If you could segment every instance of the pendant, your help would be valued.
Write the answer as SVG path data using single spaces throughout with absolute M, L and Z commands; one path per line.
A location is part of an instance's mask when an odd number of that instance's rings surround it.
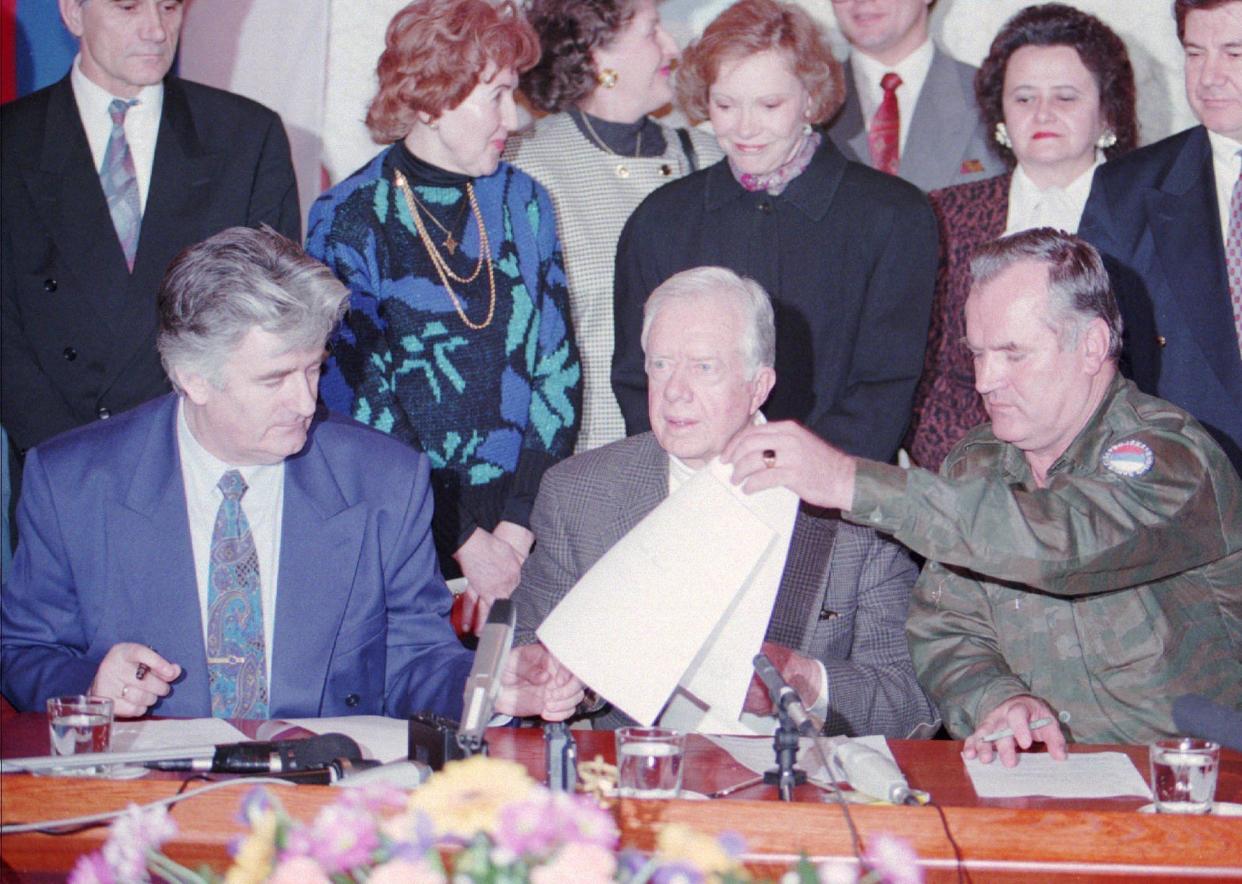
M 630 176 L 630 172 L 628 168 L 624 163 L 619 163 L 616 167 L 615 171 L 618 178 L 626 179 Z
M 454 255 L 455 251 L 459 244 L 452 235 L 450 232 L 446 237 L 442 244 L 450 256 Z

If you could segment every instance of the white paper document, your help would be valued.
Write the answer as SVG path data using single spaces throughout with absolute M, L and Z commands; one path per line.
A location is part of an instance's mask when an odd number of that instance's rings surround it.
M 751 661 L 760 648 L 775 600 L 799 499 L 783 487 L 747 496 L 729 481 L 730 468 L 715 462 L 692 476 L 598 560 L 536 630 L 542 643 L 585 683 L 641 724 L 654 724 L 675 690 L 679 696 L 660 723 L 685 729 L 735 733 L 754 733 L 737 721 L 752 674 Z
M 775 752 L 771 738 L 705 735 L 707 739 L 728 753 L 734 760 L 756 773 L 763 773 L 776 767 Z M 819 753 L 814 748 L 810 738 L 800 737 L 797 767 L 805 771 L 810 781 L 824 787 L 831 786 L 837 779 L 824 769 Z M 819 737 L 818 741 L 825 757 L 830 759 L 835 746 L 847 741 L 860 743 L 884 755 L 896 763 L 883 735 L 872 735 L 852 738 L 844 737 Z
M 173 719 L 138 721 L 118 721 L 113 724 L 110 749 L 114 752 L 132 752 L 181 747 L 196 747 L 243 742 L 249 739 L 246 735 L 223 719 L 215 718 Z
M 288 724 L 306 729 L 316 734 L 341 733 L 355 740 L 362 750 L 364 758 L 376 760 L 384 763 L 408 757 L 408 724 L 407 720 L 371 715 L 320 718 L 284 719 Z
M 963 760 L 977 795 L 982 798 L 1041 796 L 1057 798 L 1103 798 L 1129 796 L 1151 798 L 1151 793 L 1146 781 L 1127 755 L 1117 752 L 1071 753 L 1065 761 L 1058 761 L 1046 753 L 1019 754 L 1019 763 L 1013 768 L 1005 768 L 997 758 L 985 765 L 976 760 Z

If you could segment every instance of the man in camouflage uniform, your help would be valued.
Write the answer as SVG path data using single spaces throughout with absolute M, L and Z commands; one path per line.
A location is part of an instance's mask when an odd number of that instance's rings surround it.
M 940 475 L 850 458 L 791 422 L 746 430 L 724 454 L 749 491 L 785 484 L 811 504 L 848 510 L 846 518 L 887 532 L 929 559 L 916 587 L 907 627 L 916 669 L 954 737 L 966 739 L 964 754 L 988 762 L 996 751 L 1007 766 L 1016 763 L 1015 746 L 1043 742 L 1054 757 L 1065 757 L 1065 736 L 1055 716 L 1070 713 L 1065 730 L 1074 741 L 1138 743 L 1175 732 L 1170 707 L 1177 696 L 1196 692 L 1233 707 L 1242 707 L 1242 484 L 1222 451 L 1198 423 L 1178 407 L 1142 393 L 1116 371 L 1122 321 L 1096 250 L 1074 236 L 1042 228 L 1005 238 L 982 248 L 972 264 L 974 284 L 966 306 L 967 345 L 974 355 L 977 386 L 992 421 L 972 431 L 951 453 Z M 1015 736 L 988 743 L 982 736 L 1009 727 Z

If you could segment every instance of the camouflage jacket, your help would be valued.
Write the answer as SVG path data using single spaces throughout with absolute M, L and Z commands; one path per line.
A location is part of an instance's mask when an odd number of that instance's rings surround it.
M 953 450 L 940 475 L 860 462 L 850 520 L 884 530 L 929 559 L 915 589 L 907 627 L 918 680 L 933 697 L 954 737 L 967 736 L 986 713 L 1011 696 L 1029 692 L 1072 715 L 1065 731 L 1078 742 L 1139 743 L 1174 732 L 1170 706 L 1177 696 L 1196 692 L 1233 707 L 1242 707 L 1242 482 L 1219 447 L 1196 421 L 1176 406 L 1142 393 L 1118 376 L 1094 417 L 1049 471 L 1047 487 L 1037 488 L 1022 452 L 992 436 L 989 424 L 975 429 Z

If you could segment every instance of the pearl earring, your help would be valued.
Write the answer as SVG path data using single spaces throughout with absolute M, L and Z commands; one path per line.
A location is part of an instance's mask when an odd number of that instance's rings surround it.
M 1110 129 L 1103 132 L 1096 141 L 1096 147 L 1102 150 L 1106 150 L 1117 144 L 1117 135 Z
M 1012 141 L 1007 130 L 1006 124 L 1002 121 L 997 123 L 994 132 L 994 138 L 997 143 L 1008 149 L 1012 149 Z

